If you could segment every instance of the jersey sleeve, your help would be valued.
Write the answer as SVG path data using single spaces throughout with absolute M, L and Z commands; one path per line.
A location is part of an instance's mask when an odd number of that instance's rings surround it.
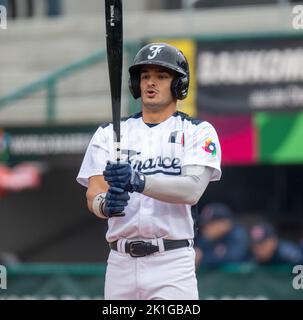
M 183 166 L 190 165 L 197 165 L 206 166 L 214 168 L 211 179 L 211 181 L 215 181 L 220 180 L 221 176 L 221 149 L 219 140 L 216 131 L 212 125 L 205 121 L 198 125 L 194 125 L 188 128 L 184 133 L 184 151 Z
M 106 165 L 106 163 L 110 156 L 107 141 L 108 141 L 105 130 L 101 127 L 99 127 L 93 136 L 88 146 L 82 163 L 77 178 L 76 177 L 77 182 L 86 187 L 88 186 L 88 181 L 89 177 L 97 175 L 102 175 Z

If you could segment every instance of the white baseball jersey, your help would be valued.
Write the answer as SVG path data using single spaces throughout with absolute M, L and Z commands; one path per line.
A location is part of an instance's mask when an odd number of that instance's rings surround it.
M 219 180 L 221 176 L 220 164 L 221 160 L 221 151 L 217 133 L 211 124 L 205 121 L 195 120 L 180 112 L 175 112 L 171 117 L 157 125 L 151 126 L 143 122 L 142 112 L 121 121 L 121 139 L 122 161 L 129 162 L 134 169 L 142 172 L 146 175 L 181 175 L 181 167 L 187 165 L 198 165 L 210 167 L 214 169 L 212 174 L 211 181 Z M 156 238 L 171 239 L 194 239 L 194 228 L 190 205 L 169 203 L 157 200 L 136 192 L 130 194 L 130 199 L 126 208 L 124 217 L 116 217 L 108 219 L 108 230 L 106 236 L 108 243 L 122 238 L 131 239 L 152 239 Z M 98 128 L 90 142 L 77 178 L 79 183 L 87 187 L 89 177 L 102 174 L 108 160 L 113 161 L 113 129 L 112 124 L 106 124 Z

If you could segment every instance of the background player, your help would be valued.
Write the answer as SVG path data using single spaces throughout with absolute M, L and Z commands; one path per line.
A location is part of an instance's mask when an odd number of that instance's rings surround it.
M 195 240 L 196 262 L 197 267 L 201 267 L 216 268 L 228 263 L 243 262 L 248 260 L 249 256 L 249 237 L 246 228 L 236 220 L 232 210 L 226 205 L 222 203 L 210 203 L 203 207 L 199 216 L 199 234 Z
M 303 263 L 303 255 L 301 247 L 299 245 L 287 240 L 285 240 L 279 237 L 276 230 L 272 224 L 264 222 L 262 223 L 258 223 L 250 227 L 250 232 L 249 232 L 251 244 L 251 261 L 252 261 L 261 265 L 280 264 L 298 265 Z
M 121 121 L 121 147 L 124 161 L 118 164 L 113 163 L 113 135 L 112 124 L 99 126 L 88 147 L 76 181 L 87 187 L 87 207 L 99 217 L 108 219 L 108 229 L 106 237 L 111 249 L 108 260 L 105 283 L 105 299 L 198 299 L 197 283 L 195 273 L 195 253 L 193 249 L 194 223 L 190 208 L 197 203 L 210 181 L 219 180 L 221 175 L 220 165 L 221 153 L 219 141 L 215 130 L 209 123 L 195 120 L 180 112 L 176 111 L 177 101 L 185 98 L 188 92 L 189 82 L 189 66 L 183 53 L 176 48 L 164 43 L 152 43 L 143 47 L 136 56 L 133 64 L 129 69 L 130 76 L 129 87 L 135 99 L 142 97 L 142 112 Z

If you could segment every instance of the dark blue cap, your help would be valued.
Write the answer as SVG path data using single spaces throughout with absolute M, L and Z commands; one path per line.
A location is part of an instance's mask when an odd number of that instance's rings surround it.
M 274 227 L 271 224 L 267 223 L 260 223 L 251 227 L 250 232 L 250 236 L 252 243 L 260 243 L 268 239 L 269 238 L 276 237 L 276 231 Z
M 221 219 L 232 219 L 233 215 L 231 210 L 229 207 L 222 203 L 212 203 L 207 205 L 202 209 L 202 210 L 200 214 L 200 225 L 204 225 L 213 221 Z

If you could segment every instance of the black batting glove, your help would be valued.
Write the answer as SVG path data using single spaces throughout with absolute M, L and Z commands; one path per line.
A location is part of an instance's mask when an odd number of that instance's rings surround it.
M 145 177 L 143 173 L 133 170 L 129 163 L 114 163 L 108 162 L 104 171 L 103 172 L 104 178 L 108 183 L 111 187 L 120 188 L 126 191 L 131 192 L 137 192 L 142 193 L 144 189 L 145 185 Z
M 110 218 L 113 217 L 118 217 L 125 216 L 124 210 L 127 205 L 130 198 L 128 192 L 124 191 L 123 189 L 110 186 L 109 190 L 106 194 L 105 200 L 101 207 L 102 213 L 106 216 Z

